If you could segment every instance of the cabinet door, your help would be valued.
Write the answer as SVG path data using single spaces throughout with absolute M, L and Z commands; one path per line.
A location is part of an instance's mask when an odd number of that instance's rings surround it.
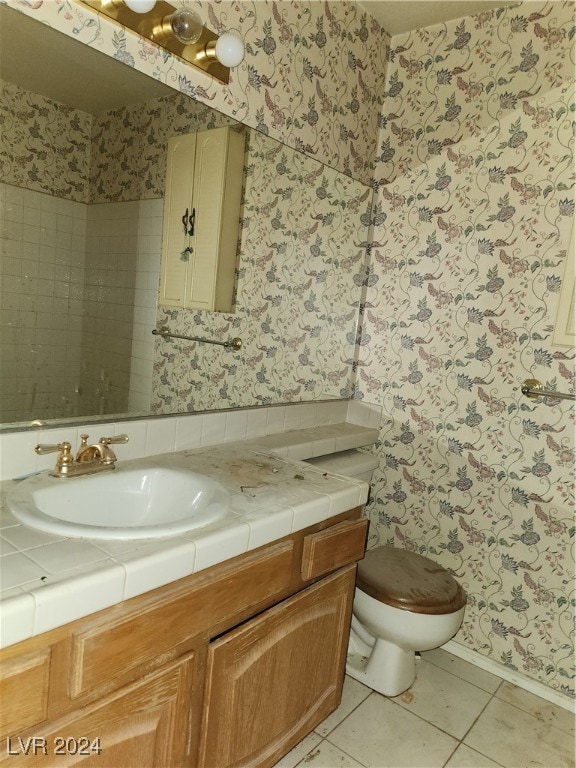
M 193 661 L 190 655 L 180 661 L 108 697 L 99 703 L 27 732 L 20 732 L 6 739 L 2 765 L 16 765 L 20 768 L 48 768 L 70 768 L 74 766 L 108 768 L 168 768 L 190 764 L 188 760 Z
M 3 661 L 0 665 L 0 736 L 10 735 L 17 728 L 25 729 L 35 724 L 45 721 L 48 709 L 48 693 L 51 657 L 51 647 Z M 9 706 L 2 706 L 2 702 L 9 702 Z
M 188 272 L 189 254 L 182 255 L 185 249 L 190 246 L 189 225 L 192 208 L 196 146 L 196 134 L 186 134 L 169 138 L 167 146 L 167 163 L 163 229 L 160 304 L 165 306 L 184 307 Z
M 353 564 L 278 605 L 212 643 L 208 657 L 208 671 L 199 765 L 203 768 L 227 768 L 231 766 L 271 766 L 339 705 L 342 689 L 356 568 Z

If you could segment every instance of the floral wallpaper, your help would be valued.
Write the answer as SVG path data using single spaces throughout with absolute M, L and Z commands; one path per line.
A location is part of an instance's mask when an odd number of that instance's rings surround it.
M 90 203 L 117 202 L 163 198 L 165 193 L 166 164 L 167 154 L 166 150 L 168 138 L 178 134 L 210 129 L 230 125 L 236 125 L 236 121 L 179 93 L 170 96 L 152 99 L 143 104 L 133 105 L 95 116 L 92 137 L 90 179 Z
M 207 26 L 216 32 L 237 31 L 245 41 L 246 55 L 243 63 L 231 71 L 230 84 L 224 85 L 144 40 L 123 29 L 74 0 L 7 0 L 7 4 L 151 76 L 245 124 L 271 136 L 366 184 L 371 184 L 389 38 L 385 31 L 355 3 L 347 0 L 273 2 L 269 0 L 190 0 Z
M 392 38 L 376 173 L 379 189 L 375 214 L 371 265 L 365 280 L 364 317 L 358 357 L 357 396 L 383 405 L 383 421 L 376 450 L 379 458 L 371 506 L 371 545 L 388 542 L 430 556 L 452 570 L 468 592 L 466 615 L 457 642 L 559 692 L 574 696 L 574 404 L 556 399 L 529 400 L 520 393 L 520 382 L 531 376 L 541 380 L 548 389 L 575 392 L 575 349 L 552 346 L 552 333 L 574 210 L 574 3 L 558 2 L 513 6 Z
M 92 120 L 90 115 L 62 104 L 57 105 L 52 101 L 36 94 L 22 90 L 13 84 L 0 80 L 0 167 L 3 182 L 18 187 L 52 194 L 58 197 L 86 203 L 89 187 L 90 163 L 90 151 Z
M 239 336 L 244 344 L 240 354 L 215 346 L 182 341 L 157 340 L 154 369 L 153 413 L 197 410 L 350 396 L 352 392 L 352 370 L 361 283 L 365 269 L 365 241 L 372 194 L 369 188 L 257 132 L 251 130 L 247 149 L 246 180 L 240 230 L 240 251 L 235 314 L 159 308 L 157 325 L 179 334 L 205 337 L 222 341 Z
M 295 167 L 270 179 L 261 202 L 244 214 L 245 229 L 260 248 L 238 277 L 239 297 L 236 315 L 169 317 L 181 329 L 243 336 L 256 380 L 267 379 L 281 392 L 291 351 L 297 351 L 296 387 L 312 386 L 322 367 L 321 350 L 334 367 L 334 340 L 341 337 L 324 297 L 338 291 L 332 263 L 342 264 L 363 293 L 353 395 L 383 405 L 384 417 L 376 450 L 380 461 L 373 490 L 371 542 L 391 542 L 434 557 L 456 573 L 470 596 L 458 643 L 567 696 L 574 694 L 574 412 L 570 403 L 549 398 L 534 402 L 520 395 L 519 385 L 529 374 L 541 379 L 547 388 L 574 392 L 574 349 L 552 346 L 552 331 L 573 215 L 574 5 L 566 1 L 523 4 L 390 38 L 356 4 L 345 2 L 196 2 L 199 11 L 211 29 L 238 29 L 246 41 L 246 59 L 224 87 L 67 0 L 10 0 L 9 4 L 137 68 L 378 190 L 372 217 L 371 263 L 362 268 L 360 237 L 341 252 L 332 250 L 330 216 L 341 210 L 314 197 L 314 190 L 326 188 L 319 178 L 301 188 L 297 181 L 309 172 Z M 200 378 L 222 379 L 219 396 L 231 404 L 245 396 L 237 357 L 218 348 L 184 368 L 175 349 L 162 348 L 158 367 L 160 408 L 169 398 L 194 399 Z M 315 204 L 301 210 L 309 242 L 299 239 L 291 217 L 300 204 L 292 196 L 296 187 Z M 280 227 L 258 234 L 257 216 L 269 207 Z M 172 353 L 183 386 L 175 391 L 163 369 Z M 292 248 L 297 258 L 292 272 L 283 260 L 283 250 Z M 296 315 L 294 297 L 303 295 L 306 310 Z M 310 355 L 305 341 L 314 338 L 318 356 Z M 365 205 L 350 192 L 351 208 Z

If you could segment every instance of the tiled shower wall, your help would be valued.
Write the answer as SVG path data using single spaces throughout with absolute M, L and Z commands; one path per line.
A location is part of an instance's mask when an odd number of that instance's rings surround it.
M 84 414 L 149 413 L 152 385 L 154 338 L 151 333 L 156 324 L 166 158 L 164 147 L 167 137 L 176 133 L 231 124 L 235 121 L 179 94 L 93 117 L 3 82 L 0 106 L 6 128 L 1 136 L 0 153 L 4 173 L 18 196 L 19 189 L 37 196 L 46 212 L 73 197 L 84 210 L 86 243 L 76 242 L 85 268 L 80 289 L 76 283 L 79 254 L 68 255 L 63 235 L 58 234 L 63 251 L 57 258 L 51 253 L 52 237 L 36 238 L 36 246 L 49 249 L 38 257 L 52 265 L 55 258 L 70 262 L 70 272 L 54 271 L 50 273 L 60 299 L 58 327 L 69 323 L 75 334 L 65 339 L 42 332 L 41 344 L 36 333 L 18 334 L 14 320 L 2 315 L 6 362 L 15 355 L 10 349 L 10 340 L 18 336 L 17 364 L 7 370 L 10 380 L 2 394 L 10 392 L 10 406 L 3 415 L 2 422 L 26 421 L 32 418 L 58 418 Z M 28 211 L 21 230 L 11 211 L 5 211 L 12 224 L 2 235 L 9 243 L 31 237 L 26 230 L 27 222 L 40 223 L 40 213 Z M 4 307 L 23 303 L 28 307 L 27 280 L 4 282 Z M 50 371 L 42 364 L 32 369 L 22 361 L 31 356 L 36 361 L 38 346 L 51 363 Z M 44 213 L 46 229 L 64 227 L 64 223 Z M 66 301 L 73 294 L 75 303 L 68 323 Z M 127 170 L 121 172 L 115 157 L 122 152 Z M 28 317 L 29 327 L 41 327 L 42 320 Z M 43 136 L 42 150 L 35 142 L 37 132 Z M 57 348 L 61 344 L 66 351 L 65 358 Z M 14 115 L 27 116 L 27 120 L 14 119 Z M 57 197 L 50 195 L 55 186 Z M 80 134 L 73 125 L 81 125 Z M 45 328 L 56 327 L 51 321 Z
M 1 256 L 0 388 L 3 394 L 0 404 L 0 422 L 18 421 L 23 413 L 34 413 L 38 419 L 52 417 L 55 413 L 64 417 L 76 414 L 79 388 L 84 287 L 84 234 L 86 226 L 86 206 L 81 203 L 57 198 L 44 193 L 0 184 L 0 208 L 2 217 Z
M 155 323 L 163 200 L 156 200 L 91 206 L 4 184 L 0 186 L 0 204 L 4 218 L 0 242 L 2 279 L 0 291 L 1 313 L 0 422 L 7 423 L 27 420 L 32 413 L 36 419 L 72 417 L 79 413 L 147 412 L 149 408 L 154 340 L 150 332 Z
M 85 318 L 83 334 L 83 348 L 90 351 L 83 365 L 81 381 L 83 391 L 90 394 L 90 401 L 83 404 L 84 413 L 97 414 L 131 412 L 148 412 L 151 392 L 154 340 L 151 331 L 155 324 L 159 274 L 163 200 L 145 200 L 122 203 L 107 203 L 89 206 L 87 233 L 87 262 L 85 282 Z
M 36 419 L 70 417 L 84 413 L 94 414 L 149 411 L 153 344 L 151 332 L 155 322 L 163 200 L 98 204 L 97 192 L 89 188 L 91 117 L 3 82 L 0 109 L 5 117 L 1 149 L 3 176 L 9 183 L 1 186 L 0 207 L 4 222 L 1 239 L 2 255 L 1 329 L 2 355 L 0 420 L 4 423 Z M 34 153 L 36 134 L 42 134 L 42 162 L 38 162 L 40 147 Z M 71 134 L 67 121 L 82 125 L 81 135 Z M 14 114 L 33 116 L 33 122 L 8 119 Z M 94 136 L 102 138 L 102 119 Z M 58 164 L 64 154 L 67 163 Z

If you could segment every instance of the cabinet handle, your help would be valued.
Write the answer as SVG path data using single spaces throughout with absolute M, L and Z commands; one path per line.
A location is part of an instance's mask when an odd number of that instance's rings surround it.
M 187 228 L 188 216 L 188 209 L 187 207 L 185 213 L 182 218 L 182 220 L 181 218 L 184 228 L 184 234 L 188 234 Z
M 188 233 L 190 236 L 194 236 L 195 230 L 195 218 L 196 214 L 195 212 L 195 208 L 193 208 L 191 213 L 189 217 L 189 229 Z

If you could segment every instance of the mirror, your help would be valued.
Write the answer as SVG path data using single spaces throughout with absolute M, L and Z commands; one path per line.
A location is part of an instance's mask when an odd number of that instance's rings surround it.
M 0 417 L 3 427 L 26 426 L 34 420 L 55 424 L 218 409 L 252 405 L 348 397 L 352 391 L 352 371 L 372 190 L 259 132 L 238 126 L 232 119 L 12 9 L 0 6 L 2 96 L 0 106 L 3 126 L 0 153 L 3 170 L 0 203 L 5 221 L 0 259 L 2 274 Z M 158 303 L 167 140 L 170 136 L 225 126 L 247 133 L 234 313 L 162 308 Z M 235 351 L 221 345 L 151 335 L 157 327 L 177 335 L 223 342 L 234 336 L 242 339 L 242 350 Z

